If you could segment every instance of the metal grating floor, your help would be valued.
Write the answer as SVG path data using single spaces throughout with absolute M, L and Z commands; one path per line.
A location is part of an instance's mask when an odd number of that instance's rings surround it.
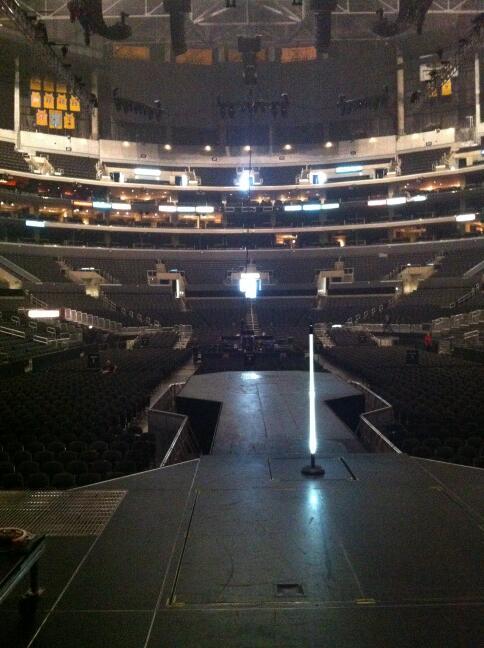
M 123 499 L 127 491 L 118 491 L 86 490 L 87 491 L 22 491 L 0 492 L 0 527 L 13 526 L 23 528 L 32 533 L 53 536 L 93 536 L 100 535 Z

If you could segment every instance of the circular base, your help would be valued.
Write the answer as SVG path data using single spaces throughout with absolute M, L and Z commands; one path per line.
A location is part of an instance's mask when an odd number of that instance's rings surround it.
M 308 465 L 304 467 L 303 467 L 301 471 L 302 474 L 308 476 L 323 476 L 325 473 L 324 469 L 321 466 L 317 465 Z

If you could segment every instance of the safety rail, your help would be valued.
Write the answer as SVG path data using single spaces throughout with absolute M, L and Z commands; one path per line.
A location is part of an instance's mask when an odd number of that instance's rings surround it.
M 0 332 L 5 334 L 24 339 L 26 338 L 26 332 L 22 330 L 14 329 L 6 326 L 0 325 Z
M 174 383 L 169 386 L 152 407 L 148 411 L 148 431 L 154 435 L 156 444 L 155 459 L 156 465 L 163 467 L 184 461 L 188 458 L 198 457 L 201 453 L 193 433 L 187 416 L 174 411 L 177 396 L 183 388 L 185 383 Z
M 355 433 L 365 446 L 373 452 L 402 454 L 402 452 L 385 436 L 381 430 L 385 426 L 390 425 L 394 423 L 394 415 L 393 406 L 365 385 L 357 381 L 348 381 L 362 391 L 365 397 L 365 411 L 360 416 L 358 425 Z
M 61 308 L 61 316 L 64 320 L 84 326 L 88 326 L 94 328 L 111 331 L 118 331 L 122 329 L 122 324 L 119 322 L 111 320 L 106 318 L 100 317 L 83 312 L 68 308 Z
M 480 284 L 481 283 L 477 282 L 472 286 L 471 290 L 466 293 L 453 302 L 449 303 L 449 308 L 454 309 L 459 305 L 466 302 L 480 292 Z
M 392 300 L 389 300 L 383 303 L 365 310 L 361 313 L 359 313 L 350 318 L 346 319 L 346 323 L 350 325 L 354 323 L 356 324 L 362 320 L 366 320 L 368 317 L 376 315 L 378 313 L 382 313 L 388 306 Z

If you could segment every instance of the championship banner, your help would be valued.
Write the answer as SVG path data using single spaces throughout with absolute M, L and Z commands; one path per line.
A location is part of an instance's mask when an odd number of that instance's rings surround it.
M 63 112 L 56 110 L 49 110 L 49 128 L 54 129 L 63 129 Z
M 64 113 L 64 128 L 70 130 L 76 129 L 75 128 L 75 116 L 71 113 L 66 112 L 68 113 Z
M 73 112 L 80 112 L 80 103 L 78 98 L 74 96 L 71 96 L 70 99 L 69 103 L 70 111 Z
M 42 88 L 42 82 L 40 78 L 38 77 L 32 77 L 30 80 L 30 90 L 40 91 Z
M 49 79 L 44 79 L 43 82 L 43 86 L 44 92 L 54 92 L 55 90 L 55 85 L 53 81 Z
M 44 108 L 49 109 L 55 109 L 55 105 L 54 96 L 52 93 L 44 93 Z
M 48 125 L 48 112 L 45 110 L 37 110 L 36 113 L 36 125 L 38 126 L 47 127 Z
M 41 108 L 42 104 L 41 93 L 37 91 L 32 91 L 31 93 L 31 97 L 30 104 L 32 108 Z
M 315 47 L 295 47 L 291 48 L 281 48 L 281 63 L 286 63 L 303 62 L 315 60 L 317 59 L 317 53 Z
M 188 49 L 185 53 L 175 57 L 176 63 L 180 64 L 203 65 L 208 66 L 213 64 L 213 49 Z
M 57 95 L 56 106 L 57 110 L 61 110 L 63 111 L 67 110 L 67 96 L 64 94 L 59 94 Z
M 134 60 L 149 61 L 151 57 L 150 56 L 150 48 L 145 46 L 123 45 L 119 45 L 115 44 L 113 47 L 113 54 L 115 58 L 122 59 Z

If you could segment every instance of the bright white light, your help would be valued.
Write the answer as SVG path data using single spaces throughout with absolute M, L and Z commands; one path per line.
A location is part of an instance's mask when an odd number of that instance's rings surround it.
M 284 205 L 284 208 L 283 208 L 285 212 L 293 212 L 302 211 L 302 205 Z
M 322 205 L 319 203 L 307 203 L 303 205 L 303 211 L 319 211 L 322 209 Z
M 190 206 L 180 205 L 182 206 L 177 206 L 176 211 L 179 213 L 194 213 L 195 211 L 195 206 Z
M 252 179 L 251 176 L 250 171 L 246 170 L 243 170 L 240 174 L 238 178 L 237 184 L 238 184 L 241 191 L 248 191 L 250 188 L 251 183 Z
M 364 169 L 362 165 L 346 165 L 348 166 L 344 166 L 336 167 L 336 170 L 335 168 L 336 173 L 347 173 L 360 172 Z
M 473 221 L 477 218 L 475 213 L 470 213 L 468 214 L 464 214 L 456 215 L 454 219 L 458 222 L 468 222 Z
M 324 210 L 328 210 L 337 209 L 341 206 L 340 205 L 339 203 L 324 203 L 322 206 L 323 211 Z
M 206 152 L 210 152 L 212 149 L 213 148 L 209 145 L 205 145 L 204 149 Z
M 160 176 L 161 174 L 161 170 L 153 168 L 134 168 L 134 172 L 136 175 L 143 176 Z
M 410 201 L 413 202 L 422 202 L 427 200 L 427 196 L 425 195 L 419 194 L 410 198 Z
M 312 332 L 309 335 L 309 403 L 310 407 L 309 414 L 309 449 L 311 455 L 315 455 L 317 451 L 316 419 L 315 400 L 315 390 L 314 367 L 314 336 Z
M 202 206 L 197 206 L 195 210 L 197 214 L 209 214 L 214 212 L 214 208 L 213 206 L 205 205 L 200 205 Z
M 334 144 L 330 141 L 329 141 L 325 143 L 325 148 L 331 148 L 333 145 Z
M 312 184 L 316 185 L 320 185 L 326 183 L 327 179 L 327 175 L 323 172 L 319 172 L 315 173 L 311 172 Z
M 161 212 L 173 213 L 177 211 L 177 206 L 172 204 L 168 205 L 159 205 L 158 210 Z
M 116 210 L 129 211 L 131 210 L 131 206 L 129 203 L 115 202 L 111 204 L 111 209 Z
M 169 144 L 165 144 L 164 147 L 165 150 L 170 151 L 172 150 L 172 146 Z
M 251 151 L 251 146 L 249 145 L 245 145 L 243 148 L 244 151 L 249 152 Z
M 45 221 L 40 221 L 27 219 L 25 222 L 25 225 L 29 227 L 45 228 Z
M 371 199 L 367 201 L 367 205 L 370 206 L 384 206 L 387 204 L 387 200 L 385 199 Z
M 283 149 L 288 151 L 292 150 L 292 146 L 289 144 L 285 144 L 287 145 L 284 145 Z
M 260 273 L 256 272 L 250 272 L 244 273 L 244 272 L 240 274 L 239 287 L 240 292 L 244 293 L 247 299 L 255 299 L 257 296 L 260 278 Z
M 407 198 L 403 196 L 397 196 L 399 197 L 394 197 L 387 199 L 387 205 L 389 206 L 393 206 L 397 205 L 406 204 L 407 200 Z
M 32 319 L 50 319 L 57 318 L 61 315 L 59 310 L 36 309 L 30 309 L 28 312 L 28 317 Z
M 111 203 L 102 201 L 94 201 L 92 205 L 94 209 L 111 209 Z
M 333 323 L 332 328 L 342 328 L 342 325 L 340 324 L 334 324 Z

